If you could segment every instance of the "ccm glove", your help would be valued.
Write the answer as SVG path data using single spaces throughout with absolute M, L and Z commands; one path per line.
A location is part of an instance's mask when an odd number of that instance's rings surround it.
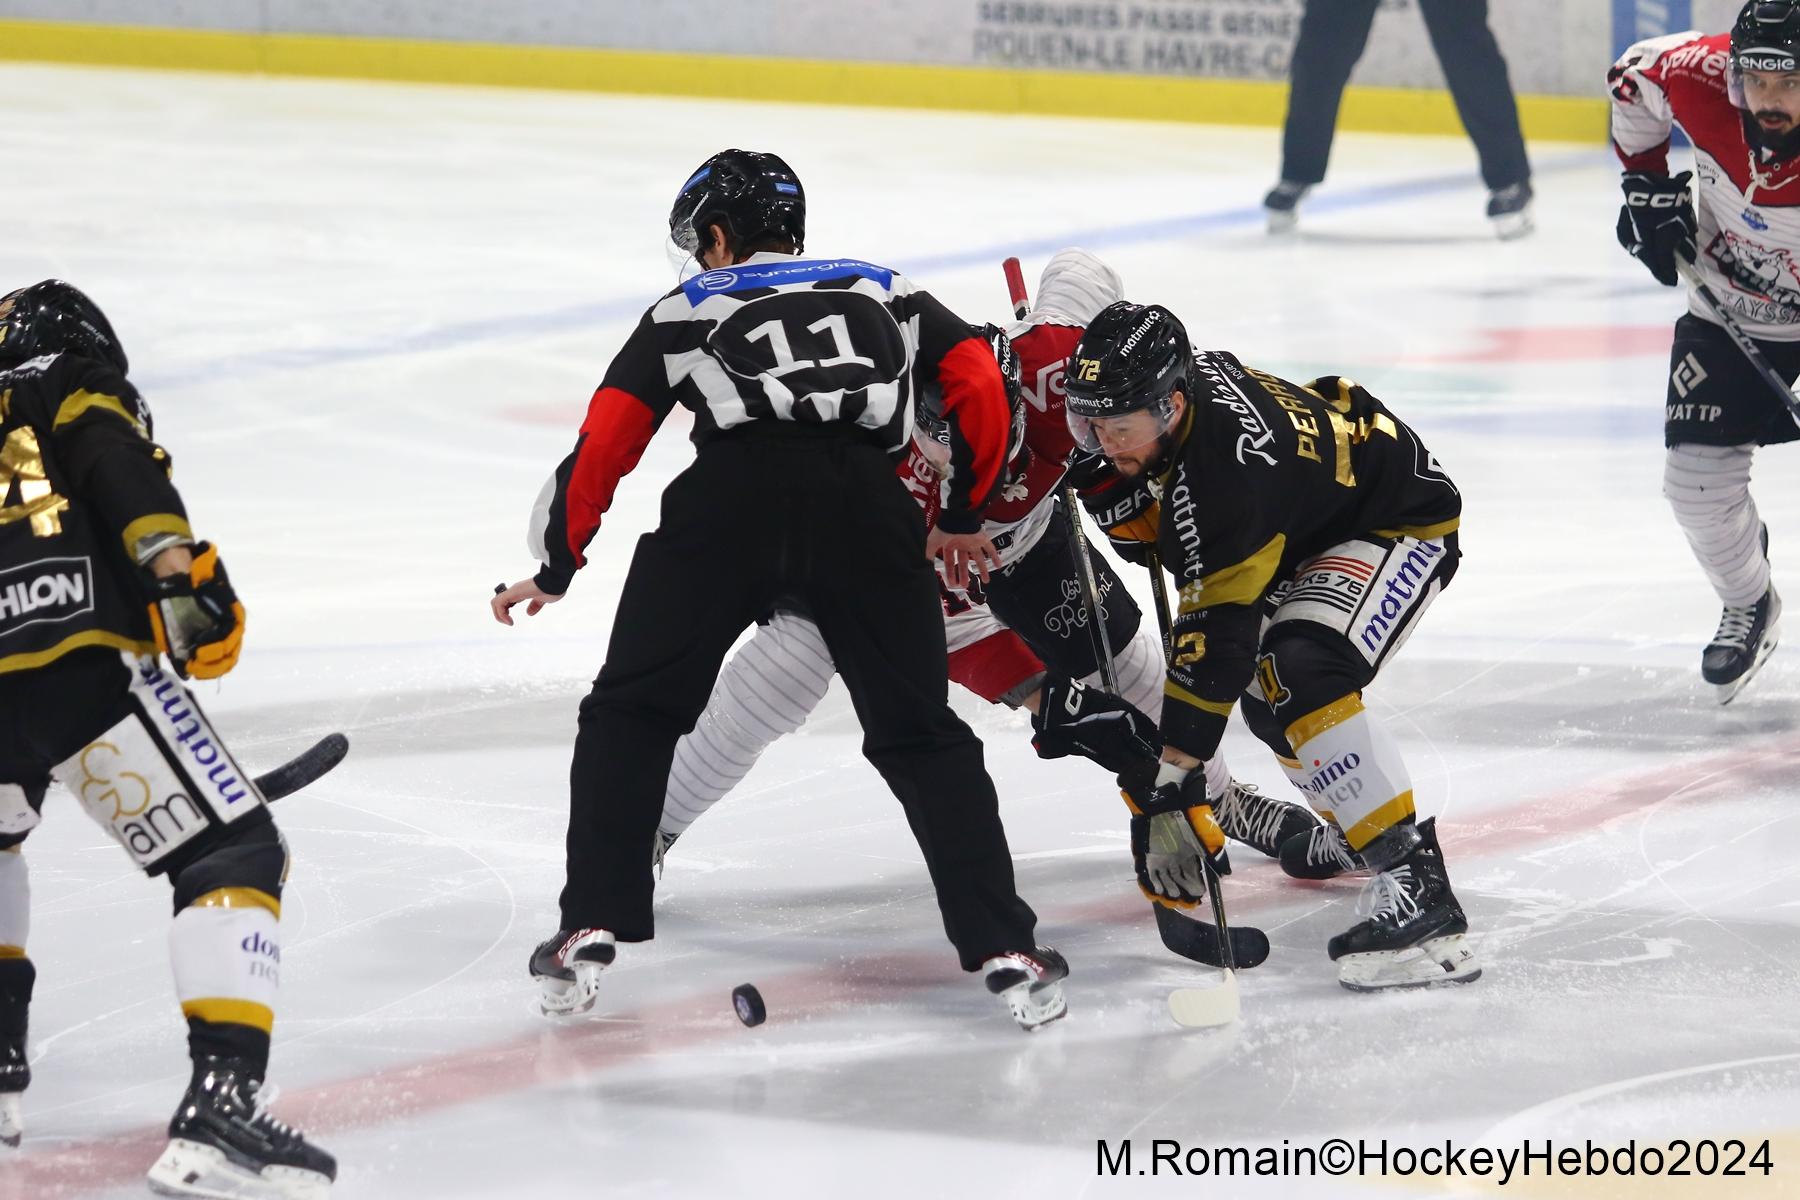
M 1659 282 L 1670 287 L 1678 283 L 1677 257 L 1692 263 L 1697 257 L 1697 220 L 1689 187 L 1693 172 L 1685 171 L 1672 177 L 1641 172 L 1625 172 L 1621 181 L 1625 199 L 1618 222 L 1617 235 L 1621 245 L 1644 264 Z
M 1141 799 L 1127 790 L 1126 799 L 1132 809 L 1131 840 L 1138 885 L 1148 899 L 1172 907 L 1193 907 L 1205 898 L 1205 862 L 1221 876 L 1230 872 L 1223 833 L 1206 798 L 1204 772 L 1162 763 L 1153 790 Z
M 1038 712 L 1032 715 L 1032 745 L 1041 759 L 1052 759 L 1074 754 L 1082 755 L 1114 774 L 1154 769 L 1154 761 L 1161 752 L 1161 740 L 1157 725 L 1128 702 L 1071 680 L 1050 676 L 1043 685 Z
M 1128 561 L 1147 566 L 1149 553 L 1156 541 L 1160 505 L 1144 479 L 1125 479 L 1101 454 L 1083 451 L 1078 448 L 1071 455 L 1066 467 L 1066 481 L 1073 486 L 1083 507 L 1106 534 L 1115 551 Z
M 177 673 L 184 678 L 214 679 L 225 675 L 237 664 L 246 620 L 245 608 L 235 595 L 215 546 L 203 541 L 192 546 L 193 560 L 187 573 L 149 579 L 149 614 L 158 649 L 167 656 Z

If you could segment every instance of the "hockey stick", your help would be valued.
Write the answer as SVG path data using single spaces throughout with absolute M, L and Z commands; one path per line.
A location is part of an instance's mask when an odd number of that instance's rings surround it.
M 349 746 L 347 738 L 341 733 L 333 732 L 293 759 L 256 778 L 255 783 L 265 800 L 271 802 L 287 796 L 313 783 L 336 767 L 346 756 Z
M 1255 966 L 1268 956 L 1267 938 L 1254 930 L 1235 931 L 1218 928 L 1199 918 L 1184 916 L 1161 903 L 1151 903 L 1158 931 L 1165 948 L 1179 956 L 1206 966 L 1225 967 L 1227 959 Z M 1078 502 L 1073 486 L 1065 483 L 1060 491 L 1069 540 L 1082 590 L 1080 600 L 1105 690 L 1111 695 L 1120 696 L 1110 639 L 1100 604 L 1098 580 L 1079 515 Z M 1010 256 L 1003 265 L 1015 318 L 1024 319 L 1030 308 L 1019 259 Z M 1230 1015 L 1217 1023 L 1226 1023 L 1237 1015 L 1234 991 Z M 1166 610 L 1166 599 L 1159 587 L 1157 600 Z M 1165 620 L 1163 634 L 1166 661 L 1168 637 Z
M 1699 273 L 1695 265 L 1678 254 L 1675 260 L 1678 274 L 1712 311 L 1718 324 L 1738 347 L 1752 367 L 1779 396 L 1795 421 L 1800 425 L 1800 399 L 1775 370 L 1766 357 L 1729 312 Z

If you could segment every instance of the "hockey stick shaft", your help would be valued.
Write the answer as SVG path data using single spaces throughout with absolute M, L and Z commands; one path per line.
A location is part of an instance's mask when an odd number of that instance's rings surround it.
M 1017 257 L 1007 257 L 1002 265 L 1004 271 L 1015 318 L 1023 320 L 1029 312 L 1029 301 L 1020 261 Z
M 1200 857 L 1205 885 L 1212 908 L 1218 934 L 1220 953 L 1226 972 L 1235 970 L 1236 962 L 1218 874 L 1208 856 L 1203 853 Z M 1171 621 L 1162 564 L 1156 547 L 1151 545 L 1148 555 L 1148 564 L 1151 572 L 1157 619 L 1166 655 L 1171 637 Z
M 1779 396 L 1793 419 L 1800 425 L 1800 402 L 1789 384 L 1782 378 L 1759 348 L 1724 306 L 1693 264 L 1677 256 L 1676 265 L 1679 275 L 1713 312 L 1717 323 L 1738 347 L 1752 367 Z

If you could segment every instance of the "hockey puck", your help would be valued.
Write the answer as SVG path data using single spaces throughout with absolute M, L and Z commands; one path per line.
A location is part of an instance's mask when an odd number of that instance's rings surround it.
M 758 990 L 752 985 L 747 983 L 738 986 L 732 990 L 732 1000 L 734 1009 L 739 1020 L 747 1027 L 753 1027 L 763 1023 L 766 1018 L 766 1007 Z

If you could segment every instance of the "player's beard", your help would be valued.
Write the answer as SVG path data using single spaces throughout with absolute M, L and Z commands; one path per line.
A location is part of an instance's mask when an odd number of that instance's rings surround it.
M 1770 109 L 1753 112 L 1748 123 L 1753 130 L 1757 145 L 1773 157 L 1786 159 L 1800 153 L 1800 123 L 1783 111 Z M 1772 130 L 1762 125 L 1763 117 L 1777 117 L 1789 122 L 1783 129 Z

